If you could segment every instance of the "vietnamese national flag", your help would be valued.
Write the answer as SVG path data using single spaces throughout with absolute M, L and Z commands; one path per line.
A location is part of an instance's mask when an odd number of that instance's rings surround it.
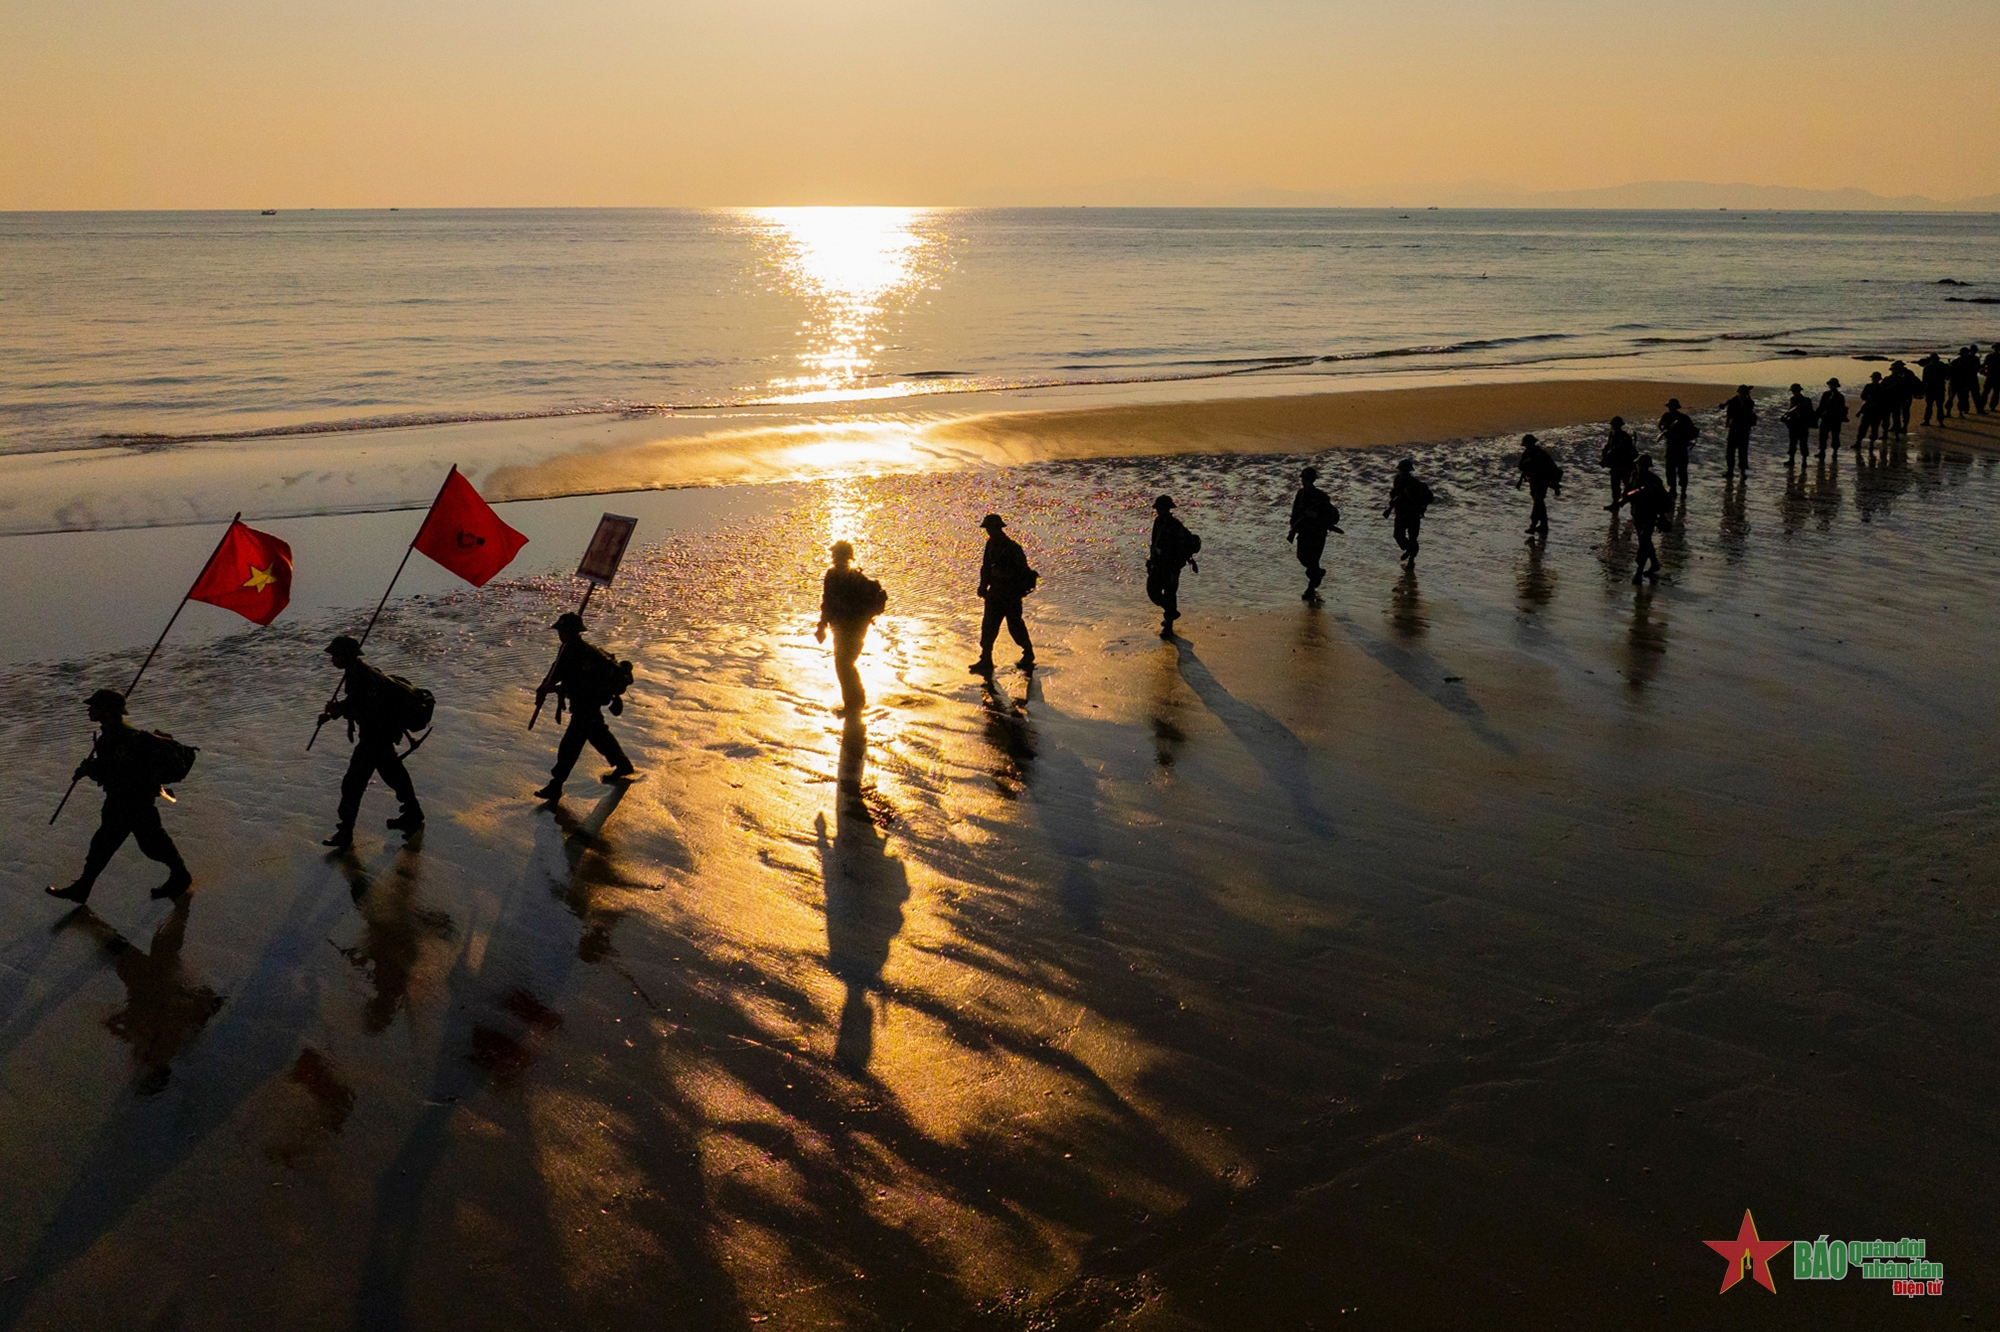
M 454 466 L 413 543 L 414 548 L 473 585 L 482 586 L 508 565 L 528 539 L 507 525 Z
M 287 542 L 234 520 L 189 593 L 188 599 L 219 606 L 260 625 L 268 625 L 288 605 L 292 581 L 292 553 Z

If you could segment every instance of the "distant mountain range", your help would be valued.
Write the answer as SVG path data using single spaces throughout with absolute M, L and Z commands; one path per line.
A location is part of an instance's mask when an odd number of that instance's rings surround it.
M 1883 196 L 1857 188 L 1822 190 L 1793 187 L 1687 181 L 1651 181 L 1581 190 L 1533 191 L 1482 181 L 1407 185 L 1351 192 L 1296 191 L 1264 187 L 1223 194 L 1191 182 L 1166 178 L 1134 178 L 1057 195 L 1045 190 L 1032 191 L 1034 203 L 1047 205 L 1275 207 L 1602 209 L 1659 210 L 1911 211 L 2000 212 L 2000 194 L 1943 201 L 1920 195 Z M 1015 195 L 974 201 L 995 204 L 1031 202 Z

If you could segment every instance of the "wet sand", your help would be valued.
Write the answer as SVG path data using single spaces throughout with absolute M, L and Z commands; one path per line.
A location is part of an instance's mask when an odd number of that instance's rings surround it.
M 1875 1327 L 1891 1295 L 1861 1278 L 1717 1293 L 1723 1263 L 1700 1241 L 1731 1235 L 1748 1205 L 1766 1238 L 1923 1236 L 1948 1273 L 1942 1313 L 1988 1315 L 1994 1236 L 1981 1179 L 1995 1152 L 1996 738 L 1996 455 L 1950 433 L 1789 471 L 1766 433 L 1748 486 L 1724 486 L 1708 449 L 1657 589 L 1631 587 L 1632 530 L 1601 512 L 1593 429 L 1554 430 L 1571 481 L 1546 547 L 1524 544 L 1507 443 L 1469 440 L 1414 451 L 1441 494 L 1415 575 L 1400 572 L 1378 507 L 1395 451 L 1327 451 L 1320 462 L 1346 518 L 1317 610 L 1282 539 L 1295 455 L 1108 459 L 762 487 L 754 503 L 686 511 L 593 612 L 596 634 L 641 667 L 621 732 L 650 774 L 623 791 L 578 776 L 558 809 L 533 803 L 556 732 L 523 728 L 567 583 L 538 577 L 396 603 L 370 655 L 438 692 L 438 730 L 411 763 L 432 821 L 412 845 L 379 828 L 394 802 L 371 793 L 354 856 L 321 853 L 345 746 L 335 728 L 300 753 L 330 676 L 316 650 L 352 616 L 321 610 L 169 650 L 134 711 L 204 748 L 168 819 L 200 881 L 181 911 L 145 900 L 155 873 L 128 847 L 78 914 L 38 896 L 75 869 L 96 799 L 40 828 L 89 734 L 73 699 L 130 671 L 133 650 L 0 673 L 9 863 L 0 875 L 0 1154 L 15 1200 L 0 1222 L 0 1324 L 28 1327 L 1217 1327 L 1766 1324 Z M 1030 608 L 1044 670 L 969 677 L 978 515 L 1005 511 L 1045 579 Z M 873 702 L 860 727 L 839 723 L 829 662 L 809 636 L 820 548 L 848 534 L 892 596 L 862 664 Z M 1139 581 L 1150 496 L 1165 489 L 1206 543 L 1178 642 L 1161 642 Z

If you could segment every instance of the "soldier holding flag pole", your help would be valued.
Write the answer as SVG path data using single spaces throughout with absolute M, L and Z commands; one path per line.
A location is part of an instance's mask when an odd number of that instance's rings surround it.
M 558 695 L 557 720 L 567 703 L 570 721 L 560 741 L 550 781 L 534 793 L 540 800 L 559 801 L 566 781 L 587 742 L 614 766 L 603 778 L 607 783 L 633 780 L 637 771 L 602 717 L 606 705 L 615 716 L 622 713 L 622 694 L 631 681 L 631 663 L 621 662 L 583 637 L 585 625 L 582 615 L 597 587 L 610 585 L 638 520 L 604 513 L 576 573 L 589 583 L 577 611 L 561 615 L 552 626 L 563 646 L 536 691 L 536 705 L 528 726 L 532 729 L 550 692 Z
M 484 586 L 513 559 L 528 539 L 506 524 L 453 465 L 359 639 L 342 634 L 325 649 L 344 675 L 320 713 L 313 740 L 327 721 L 346 716 L 359 737 L 342 781 L 336 831 L 322 844 L 340 851 L 351 846 L 361 798 L 378 772 L 399 798 L 400 811 L 387 825 L 411 835 L 423 826 L 424 815 L 403 761 L 423 740 L 419 735 L 403 755 L 395 751 L 402 736 L 428 730 L 432 696 L 398 677 L 385 675 L 362 659 L 363 648 L 411 554 L 419 552 L 475 586 Z
M 82 873 L 67 887 L 46 889 L 51 896 L 82 905 L 107 863 L 129 836 L 146 856 L 169 867 L 169 878 L 151 892 L 155 899 L 182 897 L 193 883 L 192 876 L 160 818 L 157 802 L 165 787 L 187 776 L 197 752 L 163 733 L 139 731 L 127 720 L 127 703 L 190 599 L 216 605 L 266 626 L 288 605 L 292 573 L 291 550 L 285 541 L 243 525 L 237 513 L 125 690 L 99 689 L 87 701 L 87 714 L 101 729 L 49 823 L 54 824 L 78 782 L 88 775 L 104 789 L 106 796 L 99 828 L 93 836 Z

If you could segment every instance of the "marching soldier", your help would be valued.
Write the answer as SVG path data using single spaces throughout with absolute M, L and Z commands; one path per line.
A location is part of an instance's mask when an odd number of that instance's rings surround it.
M 1175 503 L 1169 495 L 1159 495 L 1155 501 L 1156 518 L 1152 528 L 1146 565 L 1148 598 L 1162 610 L 1161 638 L 1173 638 L 1173 622 L 1179 618 L 1177 595 L 1182 566 L 1191 565 L 1199 572 L 1193 558 L 1200 550 L 1200 539 L 1172 514 Z
M 1626 430 L 1623 416 L 1613 416 L 1610 421 L 1610 435 L 1600 454 L 1600 465 L 1609 470 L 1612 502 L 1604 507 L 1616 515 L 1621 505 L 1638 457 L 1638 451 L 1632 437 Z
M 999 514 L 988 513 L 979 524 L 988 534 L 982 558 L 978 594 L 984 602 L 980 641 L 980 656 L 968 669 L 975 674 L 990 674 L 994 668 L 992 650 L 1003 622 L 1022 653 L 1017 668 L 1031 672 L 1036 664 L 1033 647 L 1023 616 L 1023 598 L 1037 586 L 1040 577 L 1029 565 L 1023 547 L 1004 533 L 1005 521 Z
M 1545 500 L 1551 489 L 1560 497 L 1562 470 L 1553 457 L 1531 433 L 1523 437 L 1523 446 L 1518 465 L 1519 474 L 1514 485 L 1517 490 L 1524 482 L 1529 486 L 1533 503 L 1527 534 L 1547 536 L 1550 526 Z
M 612 783 L 632 777 L 637 771 L 604 720 L 603 709 L 608 705 L 614 715 L 623 715 L 622 691 L 630 682 L 630 668 L 583 637 L 584 622 L 577 612 L 562 614 L 551 626 L 562 644 L 557 660 L 535 693 L 538 708 L 552 691 L 558 695 L 558 717 L 566 702 L 571 716 L 560 742 L 549 782 L 533 794 L 545 800 L 559 800 L 564 784 L 587 742 L 614 766 L 604 780 Z
M 320 722 L 346 717 L 359 736 L 341 784 L 336 831 L 321 844 L 338 849 L 352 847 L 354 826 L 363 794 L 377 772 L 400 800 L 399 815 L 386 821 L 388 828 L 414 834 L 426 821 L 409 774 L 395 746 L 410 727 L 412 699 L 418 692 L 390 678 L 363 660 L 360 642 L 344 634 L 333 639 L 325 651 L 344 673 L 344 698 L 331 698 L 320 714 Z
M 835 543 L 830 550 L 833 563 L 824 575 L 820 616 L 815 632 L 815 641 L 824 642 L 829 625 L 833 628 L 835 668 L 842 694 L 842 714 L 859 718 L 867 701 L 856 663 L 872 620 L 886 609 L 886 594 L 881 584 L 852 565 L 853 546 L 844 540 Z
M 1302 469 L 1300 486 L 1293 499 L 1287 541 L 1296 541 L 1296 557 L 1306 573 L 1308 581 L 1301 600 L 1316 602 L 1321 599 L 1318 591 L 1326 572 L 1320 563 L 1328 533 L 1339 531 L 1339 512 L 1328 495 L 1317 487 L 1318 469 L 1309 466 Z
M 97 878 L 129 835 L 145 856 L 168 867 L 169 877 L 150 893 L 153 899 L 178 899 L 187 892 L 193 880 L 173 840 L 163 829 L 157 803 L 164 777 L 177 781 L 192 761 L 192 751 L 167 739 L 137 730 L 127 719 L 125 695 L 110 689 L 99 689 L 87 699 L 87 716 L 101 728 L 93 753 L 77 768 L 77 778 L 89 777 L 105 791 L 100 827 L 92 837 L 81 876 L 64 888 L 47 887 L 48 895 L 79 904 L 85 902 Z
M 1415 460 L 1407 458 L 1399 462 L 1383 516 L 1394 518 L 1394 540 L 1403 553 L 1401 563 L 1412 569 L 1419 550 L 1421 526 L 1424 515 L 1434 498 L 1431 488 L 1414 475 Z

